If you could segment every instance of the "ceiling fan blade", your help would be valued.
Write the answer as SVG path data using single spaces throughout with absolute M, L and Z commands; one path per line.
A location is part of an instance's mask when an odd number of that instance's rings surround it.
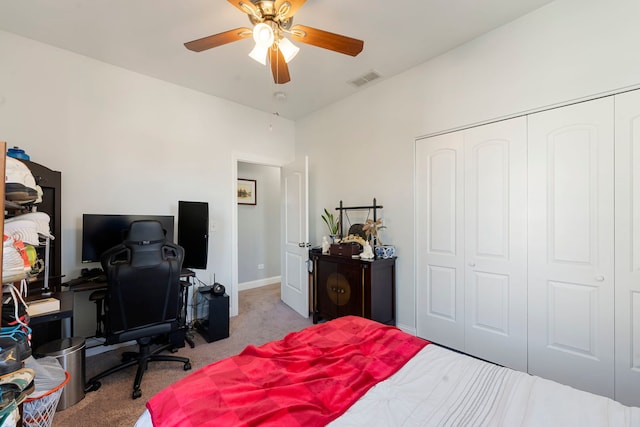
M 228 2 L 240 10 L 244 12 L 246 11 L 242 8 L 241 3 L 243 3 L 242 1 L 238 0 L 228 0 Z
M 230 3 L 244 13 L 248 14 L 252 14 L 257 16 L 258 11 L 254 4 L 249 0 L 228 0 L 229 4 Z
M 247 28 L 236 28 L 238 29 L 231 30 L 199 39 L 184 43 L 185 47 L 190 50 L 197 52 L 199 52 L 226 44 L 252 36 L 252 30 Z
M 288 18 L 293 16 L 306 1 L 307 0 L 276 0 L 274 8 L 276 12 L 280 11 L 283 5 L 288 4 L 287 10 L 282 13 L 282 18 Z M 231 1 L 233 0 L 228 0 Z
M 363 50 L 364 42 L 360 40 L 337 34 L 301 25 L 294 25 L 291 29 L 291 36 L 293 40 L 312 45 L 337 52 L 352 56 L 357 56 Z
M 271 67 L 273 77 L 276 84 L 282 84 L 286 83 L 290 81 L 290 76 L 287 63 L 285 61 L 281 51 L 277 48 L 273 47 L 269 49 L 269 59 Z

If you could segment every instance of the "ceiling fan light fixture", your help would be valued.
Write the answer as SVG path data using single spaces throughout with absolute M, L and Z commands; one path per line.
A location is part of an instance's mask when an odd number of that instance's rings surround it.
M 270 25 L 263 22 L 256 25 L 253 30 L 253 37 L 256 43 L 256 45 L 267 49 L 273 44 L 275 36 L 274 37 L 274 32 Z
M 266 65 L 267 56 L 268 50 L 268 46 L 267 48 L 263 47 L 258 44 L 257 43 L 249 54 L 250 57 L 263 65 Z
M 290 79 L 289 64 L 300 50 L 292 41 L 303 43 L 350 56 L 356 56 L 363 50 L 364 41 L 338 34 L 302 25 L 293 25 L 294 15 L 307 0 L 227 0 L 249 18 L 252 27 L 242 27 L 194 40 L 183 44 L 188 50 L 199 52 L 250 37 L 254 37 L 255 45 L 249 55 L 254 60 L 266 66 L 269 61 L 274 83 L 279 85 L 288 83 Z
M 291 42 L 291 41 L 284 37 L 283 37 L 278 41 L 278 46 L 282 54 L 284 59 L 287 64 L 297 55 L 300 49 Z

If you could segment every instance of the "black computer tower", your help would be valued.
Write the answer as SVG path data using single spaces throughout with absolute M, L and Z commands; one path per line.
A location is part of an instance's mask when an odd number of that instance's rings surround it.
M 220 296 L 216 296 L 209 292 L 199 293 L 208 306 L 206 310 L 208 314 L 207 318 L 198 320 L 196 328 L 201 335 L 209 342 L 220 340 L 229 337 L 229 296 L 226 294 Z

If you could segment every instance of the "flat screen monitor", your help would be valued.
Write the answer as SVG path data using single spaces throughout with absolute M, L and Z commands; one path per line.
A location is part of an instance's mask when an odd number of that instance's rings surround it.
M 129 215 L 107 214 L 83 214 L 82 237 L 82 263 L 86 263 L 99 262 L 102 253 L 123 241 L 127 230 L 131 222 L 139 220 L 156 220 L 161 223 L 168 241 L 174 242 L 174 216 L 168 215 Z

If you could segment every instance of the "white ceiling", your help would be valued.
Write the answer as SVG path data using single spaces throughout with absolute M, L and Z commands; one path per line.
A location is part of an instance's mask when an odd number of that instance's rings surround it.
M 295 120 L 376 83 L 372 82 L 358 89 L 347 82 L 373 70 L 382 75 L 380 82 L 521 16 L 552 0 L 407 0 L 383 1 L 361 0 L 308 0 L 295 15 L 293 22 L 364 40 L 364 51 L 355 58 L 308 45 L 299 44 L 301 51 L 289 65 L 292 81 L 283 85 L 274 85 L 269 67 L 262 66 L 247 56 L 254 44 L 250 38 L 198 53 L 187 50 L 182 43 L 231 29 L 250 26 L 247 16 L 226 0 L 2 0 L 0 4 L 0 29 L 97 59 L 104 62 L 249 106 L 267 112 L 278 112 L 281 116 Z M 272 95 L 282 91 L 287 97 L 283 100 Z

